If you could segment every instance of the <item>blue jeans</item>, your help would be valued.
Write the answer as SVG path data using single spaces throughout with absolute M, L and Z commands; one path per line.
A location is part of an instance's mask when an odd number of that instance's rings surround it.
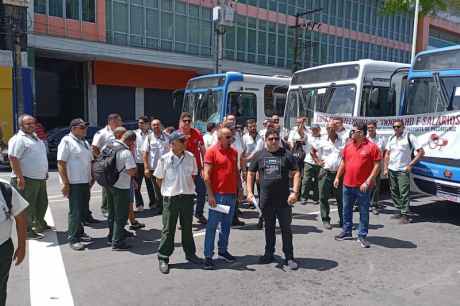
M 198 171 L 198 175 L 195 176 L 194 183 L 195 183 L 197 196 L 196 201 L 195 216 L 198 216 L 203 215 L 204 207 L 205 204 L 206 188 L 204 181 L 201 175 L 200 171 Z
M 343 231 L 348 234 L 352 234 L 353 214 L 353 205 L 356 201 L 359 207 L 360 213 L 360 222 L 358 234 L 359 237 L 366 237 L 368 233 L 369 221 L 370 192 L 361 192 L 358 187 L 355 188 L 344 186 L 343 187 Z
M 214 251 L 215 235 L 217 227 L 220 222 L 220 230 L 218 244 L 218 252 L 223 253 L 227 251 L 230 232 L 233 216 L 235 212 L 236 200 L 236 195 L 232 194 L 215 194 L 216 203 L 225 205 L 230 206 L 230 210 L 228 214 L 224 214 L 213 210 L 209 210 L 208 218 L 208 222 L 206 228 L 204 251 L 205 258 L 212 258 Z

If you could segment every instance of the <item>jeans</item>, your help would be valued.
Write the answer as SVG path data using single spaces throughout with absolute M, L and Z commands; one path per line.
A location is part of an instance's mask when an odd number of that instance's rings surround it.
M 366 237 L 368 233 L 369 221 L 370 192 L 361 192 L 358 187 L 348 187 L 343 184 L 343 233 L 351 234 L 352 230 L 353 218 L 353 205 L 355 202 L 358 203 L 360 212 L 360 222 L 358 234 L 359 237 Z
M 194 183 L 195 181 L 196 191 L 197 195 L 196 202 L 195 216 L 199 216 L 203 215 L 204 207 L 205 204 L 206 188 L 204 181 L 201 175 L 200 171 L 197 172 L 199 173 L 195 176 Z
M 206 228 L 204 251 L 205 258 L 212 258 L 214 251 L 215 235 L 217 227 L 220 222 L 220 229 L 218 245 L 218 253 L 223 253 L 227 251 L 230 232 L 233 216 L 235 212 L 236 200 L 236 194 L 215 194 L 216 203 L 219 204 L 230 206 L 230 210 L 228 214 L 221 213 L 214 210 L 209 209 L 208 222 Z

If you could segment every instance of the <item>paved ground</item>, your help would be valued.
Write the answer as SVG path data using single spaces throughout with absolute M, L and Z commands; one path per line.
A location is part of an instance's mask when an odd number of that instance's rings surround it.
M 300 266 L 298 271 L 287 271 L 282 264 L 280 235 L 277 244 L 278 263 L 264 266 L 257 264 L 258 256 L 262 254 L 264 245 L 263 232 L 256 229 L 256 211 L 245 210 L 246 227 L 231 230 L 230 250 L 239 260 L 232 265 L 219 262 L 217 271 L 206 271 L 185 261 L 183 251 L 178 247 L 171 259 L 172 267 L 171 273 L 165 276 L 159 272 L 156 254 L 160 236 L 161 218 L 150 216 L 148 211 L 139 214 L 139 220 L 147 224 L 145 229 L 137 232 L 137 237 L 130 242 L 135 246 L 128 252 L 114 252 L 105 245 L 106 224 L 87 229 L 87 233 L 96 239 L 82 252 L 74 252 L 66 245 L 67 201 L 60 196 L 56 172 L 51 174 L 48 187 L 51 211 L 57 232 L 48 234 L 45 241 L 29 243 L 29 255 L 22 266 L 12 269 L 7 306 L 33 305 L 43 306 L 52 305 L 277 305 L 459 305 L 460 295 L 460 206 L 424 197 L 413 197 L 413 211 L 417 214 L 413 224 L 403 226 L 388 218 L 395 210 L 389 206 L 378 216 L 371 216 L 369 240 L 372 244 L 371 249 L 362 249 L 356 241 L 335 242 L 333 237 L 340 230 L 324 231 L 317 217 L 319 207 L 311 204 L 296 206 L 293 224 L 295 254 Z M 92 194 L 91 207 L 96 217 L 101 219 L 99 208 L 102 193 L 96 188 Z M 199 256 L 202 256 L 204 237 L 202 228 L 196 227 L 194 234 Z M 180 247 L 180 234 L 175 238 Z M 0 177 L 6 177 L 7 173 L 1 173 Z M 338 219 L 335 211 L 332 218 Z

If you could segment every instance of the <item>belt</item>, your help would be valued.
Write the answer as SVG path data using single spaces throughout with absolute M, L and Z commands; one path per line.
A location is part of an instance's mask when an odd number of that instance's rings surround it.
M 180 195 L 170 196 L 164 196 L 163 199 L 168 200 L 184 198 L 196 196 L 192 194 L 178 194 Z

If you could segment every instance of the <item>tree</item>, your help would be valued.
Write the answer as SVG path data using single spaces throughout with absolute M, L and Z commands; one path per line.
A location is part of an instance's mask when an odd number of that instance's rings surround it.
M 424 16 L 427 15 L 434 15 L 440 11 L 445 11 L 449 8 L 453 7 L 457 7 L 457 9 L 460 9 L 460 5 L 459 0 L 420 0 L 420 8 L 421 6 L 420 14 Z M 386 14 L 392 15 L 400 13 L 406 13 L 413 12 L 415 5 L 416 0 L 384 0 L 383 12 Z

